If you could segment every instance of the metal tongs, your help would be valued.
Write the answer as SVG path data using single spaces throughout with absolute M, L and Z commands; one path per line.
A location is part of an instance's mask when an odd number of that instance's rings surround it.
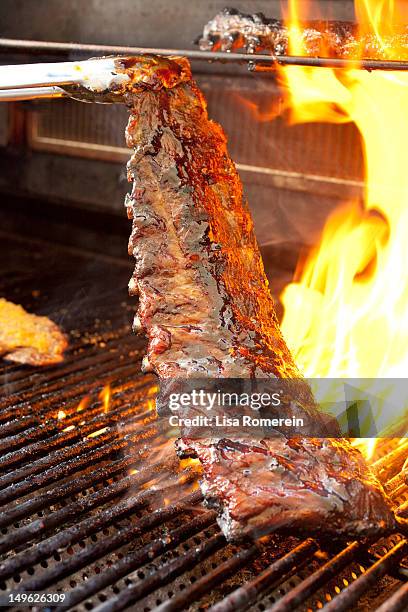
M 129 75 L 120 70 L 120 63 L 124 58 L 118 56 L 114 57 L 105 57 L 72 62 L 43 63 L 0 66 L 0 101 L 28 100 L 38 98 L 51 98 L 70 97 L 83 101 L 99 102 L 103 103 L 121 101 L 122 86 L 131 80 Z

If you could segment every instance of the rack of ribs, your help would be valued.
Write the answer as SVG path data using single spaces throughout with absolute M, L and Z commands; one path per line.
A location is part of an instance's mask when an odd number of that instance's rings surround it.
M 176 379 L 257 378 L 292 379 L 296 386 L 296 405 L 314 419 L 316 432 L 323 433 L 325 425 L 308 386 L 301 376 L 281 335 L 248 208 L 237 171 L 229 156 L 222 127 L 208 118 L 205 99 L 192 78 L 188 62 L 181 58 L 162 59 L 146 56 L 131 59 L 125 69 L 140 75 L 124 95 L 131 114 L 126 132 L 127 145 L 134 150 L 128 165 L 128 176 L 134 187 L 126 199 L 126 207 L 132 222 L 129 250 L 136 260 L 135 271 L 129 284 L 130 294 L 139 296 L 139 306 L 133 328 L 148 335 L 148 348 L 143 368 L 155 371 L 160 380 L 162 406 Z M 202 488 L 208 504 L 218 507 L 220 524 L 227 538 L 235 539 L 250 531 L 257 534 L 291 526 L 312 532 L 324 529 L 329 533 L 353 535 L 382 534 L 396 527 L 390 503 L 380 484 L 370 472 L 361 455 L 346 440 L 321 437 L 272 438 L 263 440 L 219 439 L 190 439 L 186 433 L 178 442 L 179 453 L 198 457 L 203 466 Z
M 342 59 L 362 58 L 366 59 L 381 60 L 389 59 L 389 50 L 398 49 L 399 60 L 408 59 L 408 26 L 395 27 L 388 35 L 381 36 L 381 42 L 373 32 L 359 31 L 357 24 L 345 21 L 312 21 L 300 23 L 297 39 L 301 44 L 304 55 L 311 57 L 332 57 Z M 283 20 L 266 18 L 262 13 L 246 14 L 232 8 L 228 8 L 221 11 L 205 25 L 202 36 L 198 37 L 197 42 L 202 50 L 229 51 L 244 49 L 249 52 L 268 52 L 276 56 L 289 54 L 289 29 Z

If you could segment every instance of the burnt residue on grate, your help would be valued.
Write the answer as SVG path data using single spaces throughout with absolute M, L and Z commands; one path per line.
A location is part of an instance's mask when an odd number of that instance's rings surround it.
M 296 610 L 405 610 L 407 606 L 407 544 L 399 534 L 370 545 L 352 541 L 342 547 L 289 536 L 275 536 L 238 546 L 227 543 L 215 522 L 215 513 L 205 508 L 197 485 L 198 469 L 195 462 L 178 464 L 171 440 L 163 440 L 155 425 L 153 403 L 157 385 L 155 378 L 139 373 L 145 342 L 131 333 L 130 327 L 135 305 L 128 299 L 126 288 L 131 266 L 127 262 L 53 244 L 3 235 L 0 248 L 0 294 L 30 311 L 49 316 L 67 332 L 71 344 L 62 365 L 39 369 L 0 362 L 0 604 L 10 608 L 9 597 L 33 593 L 65 593 L 63 604 L 31 604 L 31 609 L 114 610 L 212 610 L 216 612 L 247 610 L 291 611 Z M 382 445 L 383 457 L 377 464 L 377 473 L 388 482 L 387 491 L 402 506 L 408 498 L 407 478 L 399 472 L 406 458 L 406 448 L 389 443 Z M 14 603 L 14 609 L 23 609 L 22 603 Z

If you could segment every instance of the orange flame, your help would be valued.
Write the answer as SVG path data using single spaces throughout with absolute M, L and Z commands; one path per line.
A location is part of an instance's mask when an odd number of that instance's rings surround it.
M 182 470 L 189 468 L 195 471 L 201 472 L 201 464 L 199 460 L 200 459 L 192 458 L 183 458 L 185 459 L 180 459 L 179 463 L 179 467 L 181 471 Z
M 84 396 L 80 401 L 77 407 L 76 411 L 79 412 L 80 412 L 86 409 L 88 406 L 90 402 L 90 397 L 88 396 Z
M 408 181 L 406 177 L 406 143 L 408 139 L 408 74 L 404 72 L 367 72 L 353 67 L 345 71 L 295 66 L 287 66 L 279 69 L 288 91 L 291 123 L 320 122 L 354 122 L 361 135 L 365 160 L 365 190 L 363 202 L 353 201 L 342 206 L 329 218 L 319 244 L 299 266 L 294 279 L 284 290 L 281 297 L 284 308 L 282 331 L 298 365 L 307 377 L 405 378 L 408 365 L 408 298 L 406 229 L 408 225 Z M 390 43 L 394 26 L 399 17 L 399 5 L 391 0 L 354 0 L 361 33 L 370 33 L 388 59 L 398 59 L 399 49 Z M 303 56 L 297 1 L 290 0 L 290 53 Z M 369 458 L 375 451 L 375 440 L 366 441 L 366 453 Z M 408 407 L 401 406 L 402 412 Z
M 99 394 L 98 397 L 103 403 L 104 412 L 107 413 L 109 410 L 110 403 L 111 397 L 111 389 L 109 384 L 108 384 L 103 387 L 103 388 Z
M 378 442 L 378 438 L 368 438 L 370 439 L 363 438 L 359 438 L 361 439 L 356 439 L 352 441 L 352 445 L 358 448 L 362 453 L 367 461 L 372 460 L 375 454 L 376 449 Z
M 387 42 L 387 38 L 392 37 L 394 27 L 399 20 L 399 12 L 394 0 L 361 0 L 355 3 L 355 10 L 357 19 L 360 25 L 359 29 L 361 33 L 373 32 L 378 45 L 384 55 L 390 59 L 397 59 L 399 55 L 399 47 L 395 46 L 397 41 L 394 40 L 391 47 Z

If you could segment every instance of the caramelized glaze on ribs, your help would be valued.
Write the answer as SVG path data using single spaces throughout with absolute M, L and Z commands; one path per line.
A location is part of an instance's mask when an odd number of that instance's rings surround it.
M 350 22 L 332 21 L 315 21 L 303 23 L 300 28 L 300 39 L 306 56 L 316 57 L 357 58 L 384 60 L 389 58 L 388 51 L 398 49 L 400 60 L 408 58 L 408 28 L 404 25 L 388 35 L 381 36 L 381 41 L 372 33 L 359 33 L 356 24 Z M 244 49 L 250 52 L 265 51 L 277 56 L 288 54 L 288 28 L 282 20 L 266 18 L 262 13 L 254 14 L 245 14 L 235 9 L 224 9 L 208 22 L 204 28 L 202 36 L 197 41 L 202 50 L 219 50 L 228 51 Z
M 225 136 L 220 126 L 208 118 L 204 98 L 191 77 L 187 60 L 176 58 L 169 60 L 146 57 L 133 59 L 133 67 L 151 75 L 142 82 L 138 81 L 126 95 L 131 114 L 126 134 L 128 146 L 135 150 L 127 166 L 133 188 L 125 203 L 133 223 L 128 250 L 136 259 L 135 271 L 129 285 L 131 294 L 139 294 L 139 306 L 134 328 L 146 332 L 149 342 L 145 366 L 158 374 L 162 386 L 175 378 L 224 377 L 234 378 L 265 377 L 296 378 L 299 386 L 297 399 L 314 418 L 318 429 L 319 416 L 309 389 L 302 379 L 281 336 L 248 209 L 236 169 L 227 152 Z M 230 440 L 183 440 L 179 442 L 180 452 L 194 453 L 202 462 L 204 469 L 203 489 L 208 500 L 220 509 L 220 523 L 227 537 L 235 538 L 249 527 L 263 526 L 268 518 L 269 529 L 290 525 L 299 526 L 298 517 L 302 517 L 303 527 L 313 529 L 322 520 L 331 521 L 336 531 L 349 534 L 381 532 L 390 528 L 394 520 L 381 486 L 369 472 L 360 454 L 345 441 L 274 438 L 263 442 L 255 441 L 249 450 Z
M 341 439 L 307 438 L 286 439 L 278 438 L 248 441 L 248 439 L 193 440 L 184 438 L 177 442 L 180 455 L 197 456 L 203 466 L 204 476 L 202 488 L 207 504 L 218 511 L 220 525 L 227 538 L 232 540 L 239 539 L 247 534 L 257 537 L 281 529 L 291 529 L 299 533 L 339 537 L 350 536 L 357 537 L 379 535 L 395 528 L 394 518 L 385 499 L 383 490 L 368 468 L 360 452 Z
M 134 219 L 129 249 L 136 259 L 135 271 L 130 284 L 130 292 L 139 294 L 140 304 L 134 327 L 143 327 L 149 338 L 147 365 L 164 378 L 182 376 L 244 377 L 270 375 L 285 377 L 298 377 L 299 373 L 281 336 L 255 236 L 252 221 L 236 169 L 227 152 L 225 135 L 219 125 L 208 119 L 205 100 L 190 76 L 186 60 L 173 61 L 174 70 L 180 70 L 181 81 L 176 87 L 138 90 L 126 97 L 132 111 L 127 130 L 127 144 L 136 150 L 128 165 L 133 190 L 126 203 L 129 215 Z

